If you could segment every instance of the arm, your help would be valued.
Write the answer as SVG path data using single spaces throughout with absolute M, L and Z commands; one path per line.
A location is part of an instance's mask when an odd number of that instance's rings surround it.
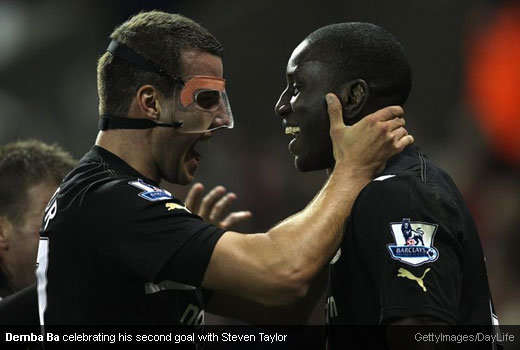
M 317 278 L 312 284 L 306 297 L 292 304 L 276 307 L 268 307 L 246 299 L 217 292 L 213 293 L 205 309 L 210 312 L 218 315 L 257 325 L 272 325 L 276 324 L 287 325 L 300 325 L 307 324 L 320 299 L 325 294 L 328 268 L 324 268 Z M 226 216 L 225 214 L 236 197 L 234 193 L 226 193 L 226 189 L 222 186 L 217 186 L 202 198 L 204 187 L 201 183 L 196 183 L 190 189 L 185 200 L 186 206 L 204 220 L 224 229 L 228 228 L 234 224 L 250 218 L 252 214 L 248 211 L 233 212 Z
M 285 220 L 264 234 L 250 234 L 246 235 L 231 231 L 226 232 L 217 242 L 202 282 L 204 288 L 236 296 L 270 306 L 289 304 L 306 295 L 310 284 L 336 251 L 342 239 L 342 226 L 358 193 L 384 165 L 387 159 L 414 141 L 402 127 L 405 121 L 398 117 L 403 114 L 401 107 L 388 107 L 364 118 L 354 126 L 346 127 L 343 122 L 339 100 L 330 93 L 327 100 L 331 125 L 330 131 L 336 163 L 334 170 L 323 188 L 305 209 Z

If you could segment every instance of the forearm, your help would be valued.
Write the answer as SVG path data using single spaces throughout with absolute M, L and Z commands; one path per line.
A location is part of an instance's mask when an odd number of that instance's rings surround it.
M 218 241 L 205 274 L 202 286 L 208 289 L 250 300 L 270 307 L 291 304 L 306 296 L 311 283 L 337 250 L 341 242 L 344 223 L 349 214 L 356 196 L 369 180 L 370 176 L 360 171 L 355 171 L 349 168 L 337 166 L 322 189 L 308 206 L 302 211 L 285 220 L 264 234 L 244 234 L 228 231 Z
M 347 167 L 341 168 L 336 166 L 326 184 L 309 205 L 301 212 L 285 220 L 267 232 L 267 236 L 272 243 L 270 254 L 273 272 L 282 269 L 288 269 L 287 274 L 307 285 L 329 261 L 340 245 L 343 235 L 343 226 L 350 213 L 353 204 L 359 192 L 370 180 L 369 176 L 361 171 L 355 171 Z
M 402 109 L 398 107 L 388 107 L 364 118 L 352 126 L 346 127 L 341 116 L 342 106 L 338 99 L 333 94 L 328 94 L 328 109 L 331 122 L 330 134 L 333 145 L 335 168 L 325 185 L 311 203 L 301 212 L 283 221 L 264 234 L 254 234 L 246 235 L 231 231 L 227 231 L 216 244 L 202 282 L 204 288 L 240 297 L 268 306 L 288 305 L 306 296 L 311 282 L 336 251 L 342 239 L 342 230 L 357 195 L 376 173 L 382 170 L 387 159 L 401 150 L 413 141 L 412 136 L 405 136 L 404 121 L 399 118 L 402 114 Z

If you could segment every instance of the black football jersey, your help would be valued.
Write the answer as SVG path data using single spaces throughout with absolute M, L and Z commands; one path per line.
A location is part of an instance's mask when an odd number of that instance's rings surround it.
M 423 155 L 417 147 L 409 147 L 402 153 L 391 159 L 382 174 L 363 189 L 356 200 L 346 225 L 344 241 L 329 266 L 329 286 L 326 311 L 327 317 L 329 343 L 334 350 L 334 342 L 342 338 L 345 327 L 334 327 L 338 325 L 386 325 L 397 319 L 418 316 L 430 316 L 452 325 L 488 325 L 499 324 L 493 311 L 484 257 L 478 233 L 470 213 L 452 179 Z
M 201 328 L 204 320 L 204 306 L 209 293 L 200 289 L 203 276 L 216 243 L 225 231 L 206 223 L 198 216 L 191 213 L 181 201 L 149 179 L 144 177 L 118 157 L 102 148 L 95 146 L 81 160 L 78 165 L 65 179 L 47 206 L 42 226 L 37 269 L 40 322 L 45 325 L 94 324 L 98 325 L 151 324 L 180 324 Z

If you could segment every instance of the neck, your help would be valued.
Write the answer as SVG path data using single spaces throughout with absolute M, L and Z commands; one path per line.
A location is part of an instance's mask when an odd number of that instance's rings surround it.
M 107 150 L 120 158 L 133 168 L 146 177 L 159 183 L 160 177 L 151 156 L 150 137 L 151 129 L 139 130 L 132 130 L 118 129 L 112 130 L 100 131 L 97 136 L 95 144 Z

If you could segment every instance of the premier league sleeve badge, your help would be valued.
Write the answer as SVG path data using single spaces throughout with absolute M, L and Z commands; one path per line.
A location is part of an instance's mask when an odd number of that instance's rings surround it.
M 417 266 L 436 261 L 439 255 L 438 250 L 433 246 L 434 240 L 438 225 L 419 221 L 412 221 L 408 218 L 403 218 L 401 222 L 391 222 L 389 227 L 394 238 L 395 244 L 388 244 L 387 247 L 392 258 L 412 266 Z

